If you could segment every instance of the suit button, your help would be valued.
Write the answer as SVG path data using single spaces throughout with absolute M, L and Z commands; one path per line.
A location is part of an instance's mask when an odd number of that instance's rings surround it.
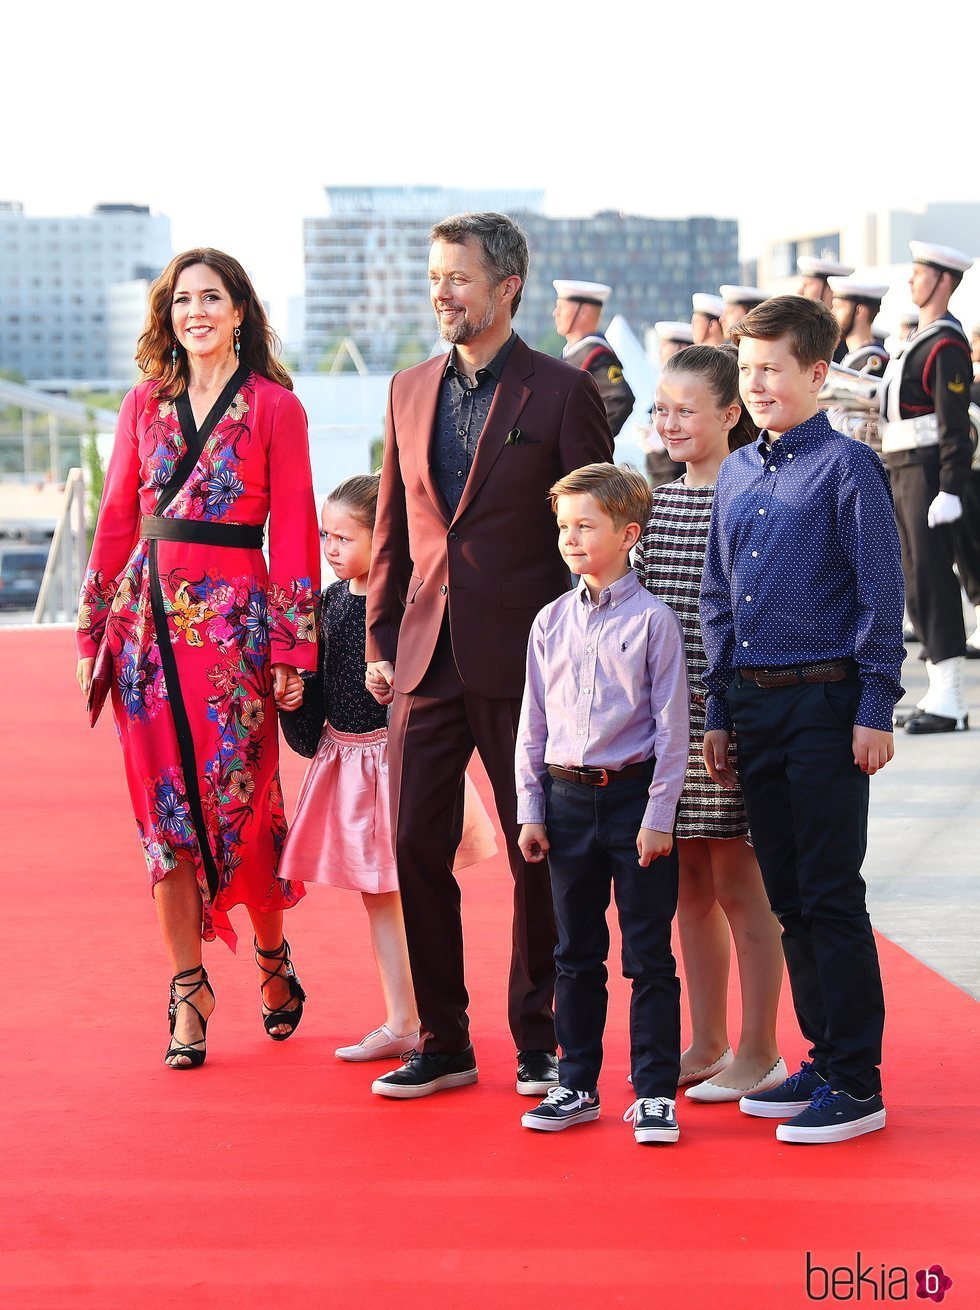
M 449 532 L 449 540 L 454 541 L 459 540 L 458 533 L 454 532 Z
M 440 593 L 445 596 L 448 592 L 448 587 L 446 584 L 442 584 L 440 588 Z

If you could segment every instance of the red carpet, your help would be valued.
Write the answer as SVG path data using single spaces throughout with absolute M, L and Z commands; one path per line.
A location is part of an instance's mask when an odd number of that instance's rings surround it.
M 613 986 L 600 1123 L 551 1137 L 523 1131 L 504 1011 L 509 909 L 508 874 L 500 858 L 463 874 L 468 967 L 481 1084 L 416 1103 L 388 1103 L 367 1092 L 376 1066 L 344 1066 L 331 1057 L 334 1046 L 362 1035 L 383 1017 L 359 896 L 315 889 L 286 920 L 300 974 L 312 998 L 299 1034 L 284 1045 L 270 1043 L 260 1026 L 258 986 L 250 957 L 214 944 L 206 957 L 218 998 L 205 1069 L 181 1075 L 165 1069 L 167 970 L 124 791 L 122 767 L 110 720 L 89 731 L 74 683 L 71 634 L 0 632 L 4 891 L 1 1287 L 4 1305 L 27 1309 L 199 1307 L 472 1307 L 790 1308 L 828 1301 L 917 1300 L 915 1271 L 938 1263 L 954 1281 L 944 1303 L 955 1310 L 980 1306 L 980 1266 L 975 1241 L 980 1104 L 976 1072 L 977 1005 L 887 940 L 880 943 L 889 1013 L 885 1066 L 889 1129 L 838 1147 L 804 1148 L 776 1144 L 771 1123 L 747 1120 L 734 1106 L 704 1107 L 680 1101 L 682 1139 L 677 1147 L 639 1148 L 620 1116 L 628 1103 L 623 980 Z M 786 1002 L 780 1044 L 791 1065 L 803 1052 Z M 303 764 L 286 753 L 287 796 L 293 797 Z M 841 1266 L 833 1292 L 820 1270 Z

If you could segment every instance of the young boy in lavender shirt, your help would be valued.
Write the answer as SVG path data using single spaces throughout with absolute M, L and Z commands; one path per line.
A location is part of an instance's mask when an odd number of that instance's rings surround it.
M 540 611 L 530 633 L 526 686 L 517 738 L 516 767 L 520 847 L 527 861 L 549 860 L 557 930 L 556 1028 L 561 1049 L 558 1084 L 536 1108 L 521 1117 L 524 1127 L 554 1132 L 599 1116 L 598 1082 L 607 1005 L 608 905 L 613 886 L 622 934 L 624 975 L 632 979 L 630 1018 L 631 1064 L 635 1100 L 624 1116 L 638 1142 L 676 1142 L 679 1132 L 674 1114 L 680 1055 L 679 985 L 670 940 L 679 877 L 672 833 L 686 768 L 689 693 L 682 630 L 673 611 L 639 585 L 628 558 L 650 513 L 651 495 L 645 479 L 633 469 L 595 463 L 572 472 L 550 488 L 561 553 L 580 585 Z

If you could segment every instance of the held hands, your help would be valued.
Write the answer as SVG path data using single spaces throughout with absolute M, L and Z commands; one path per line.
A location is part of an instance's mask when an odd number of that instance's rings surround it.
M 854 763 L 869 776 L 874 774 L 891 760 L 894 754 L 894 739 L 893 732 L 855 725 L 852 736 L 852 744 Z
M 83 696 L 87 698 L 89 693 L 95 661 L 94 657 L 87 657 L 79 660 L 77 665 L 76 674 L 76 679 L 82 692 Z
M 927 514 L 928 527 L 933 528 L 954 522 L 961 518 L 963 513 L 962 502 L 957 495 L 940 491 L 929 506 Z
M 289 711 L 296 710 L 302 704 L 304 688 L 302 679 L 294 667 L 279 662 L 272 665 L 273 683 L 273 693 L 276 704 L 280 710 Z
M 519 835 L 518 844 L 522 854 L 528 863 L 536 863 L 543 860 L 550 846 L 544 824 L 529 823 L 522 826 Z
M 712 730 L 705 734 L 703 744 L 703 758 L 710 777 L 720 786 L 727 789 L 734 789 L 738 784 L 737 774 L 728 761 L 728 750 L 730 734 L 723 730 Z
M 636 843 L 639 866 L 646 868 L 655 860 L 670 853 L 673 845 L 673 834 L 645 828 L 641 828 L 638 833 Z
M 389 661 L 379 661 L 366 664 L 365 686 L 379 704 L 384 705 L 390 704 L 394 696 L 393 684 L 394 674 L 394 665 Z

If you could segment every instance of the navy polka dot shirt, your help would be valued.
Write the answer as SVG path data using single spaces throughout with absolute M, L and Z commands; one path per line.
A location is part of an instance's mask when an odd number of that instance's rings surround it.
M 863 688 L 855 723 L 890 732 L 894 705 L 904 692 L 900 684 L 904 595 L 900 549 L 890 488 L 882 462 L 870 448 L 835 431 L 822 411 L 771 443 L 764 431 L 757 443 L 734 452 L 722 463 L 714 500 L 700 595 L 700 614 L 708 667 L 703 680 L 708 690 L 706 731 L 732 727 L 724 693 L 737 667 L 786 667 L 841 658 L 856 659 Z

